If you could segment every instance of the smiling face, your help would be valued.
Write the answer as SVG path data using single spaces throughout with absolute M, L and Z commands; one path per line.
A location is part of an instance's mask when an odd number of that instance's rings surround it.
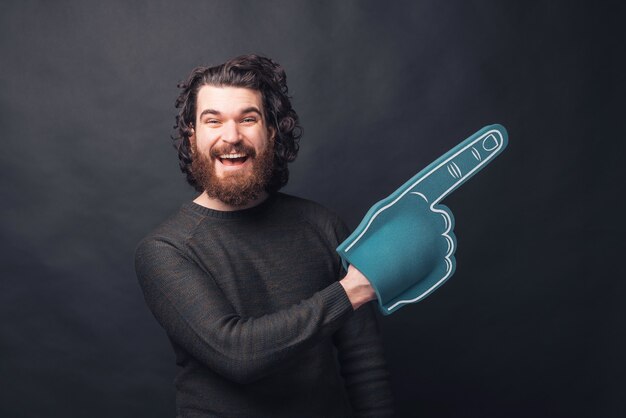
M 265 187 L 271 175 L 273 166 L 273 130 L 267 126 L 264 116 L 261 92 L 252 89 L 235 87 L 219 87 L 204 85 L 199 90 L 197 96 L 196 116 L 193 134 L 190 138 L 193 155 L 192 171 L 209 198 L 213 198 L 235 208 L 244 206 L 262 197 L 265 192 Z

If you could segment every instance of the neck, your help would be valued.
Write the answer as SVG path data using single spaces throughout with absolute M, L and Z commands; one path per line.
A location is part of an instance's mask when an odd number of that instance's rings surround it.
M 262 192 L 258 198 L 251 201 L 244 205 L 240 206 L 234 206 L 227 204 L 216 198 L 208 196 L 209 195 L 205 191 L 194 200 L 194 204 L 195 203 L 207 208 L 220 211 L 231 211 L 247 209 L 258 205 L 264 201 L 269 196 L 267 192 Z

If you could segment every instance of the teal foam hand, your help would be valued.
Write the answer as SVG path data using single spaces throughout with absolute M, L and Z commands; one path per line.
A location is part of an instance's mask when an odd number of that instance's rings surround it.
M 388 315 L 406 304 L 418 302 L 430 294 L 454 274 L 456 263 L 454 256 L 456 248 L 456 238 L 453 232 L 454 219 L 450 210 L 439 202 L 499 155 L 508 143 L 508 134 L 502 125 L 490 125 L 478 131 L 429 165 L 389 196 L 374 205 L 369 211 L 356 229 L 337 249 L 345 268 L 351 263 L 366 276 L 376 291 L 381 311 Z

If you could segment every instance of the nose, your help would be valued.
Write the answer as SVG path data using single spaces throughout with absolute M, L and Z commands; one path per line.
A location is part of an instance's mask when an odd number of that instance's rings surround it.
M 235 144 L 241 141 L 241 138 L 237 123 L 233 121 L 228 121 L 230 122 L 225 123 L 221 138 L 225 142 L 231 144 Z

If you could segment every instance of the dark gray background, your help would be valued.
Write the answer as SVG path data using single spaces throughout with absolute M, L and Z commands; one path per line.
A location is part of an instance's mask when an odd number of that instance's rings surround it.
M 0 124 L 2 131 L 0 178 L 1 285 L 0 290 L 0 417 L 172 417 L 174 412 L 174 357 L 165 335 L 146 307 L 132 269 L 136 241 L 194 195 L 181 176 L 169 137 L 174 120 L 176 85 L 195 65 L 216 64 L 235 55 L 254 52 L 271 56 L 285 66 L 295 107 L 301 117 L 305 133 L 287 192 L 318 201 L 336 211 L 354 228 L 368 208 L 445 151 L 486 124 L 501 123 L 509 129 L 510 144 L 505 153 L 445 201 L 456 215 L 458 273 L 433 295 L 382 320 L 399 416 L 457 417 L 626 417 L 626 314 L 622 240 L 624 233 L 622 194 L 624 187 L 624 17 L 618 3 L 569 2 L 427 1 L 284 1 L 1 2 L 0 7 Z

